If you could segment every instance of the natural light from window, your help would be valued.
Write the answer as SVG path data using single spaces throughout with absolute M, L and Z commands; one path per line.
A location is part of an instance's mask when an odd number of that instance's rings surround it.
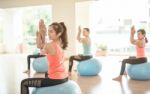
M 94 32 L 92 35 L 92 39 L 93 39 L 95 43 L 94 43 L 97 47 L 97 49 L 103 50 L 104 48 L 106 49 L 108 54 L 115 55 L 117 54 L 122 55 L 135 54 L 135 50 L 133 46 L 134 45 L 131 45 L 129 41 L 130 27 L 133 25 L 135 25 L 136 29 L 143 28 L 147 31 L 147 38 L 149 35 L 149 28 L 150 24 L 149 19 L 149 5 L 150 7 L 148 0 L 98 0 L 100 1 L 96 1 L 90 5 L 90 26 Z M 147 50 L 150 50 L 150 48 L 147 48 Z

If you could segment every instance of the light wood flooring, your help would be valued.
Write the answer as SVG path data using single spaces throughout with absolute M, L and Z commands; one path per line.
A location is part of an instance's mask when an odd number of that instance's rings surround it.
M 111 79 L 115 77 L 119 74 L 120 70 L 120 65 L 122 64 L 118 61 L 120 61 L 124 58 L 127 58 L 127 56 L 107 56 L 103 57 L 96 57 L 100 60 L 102 64 L 102 70 L 99 74 L 98 76 L 88 77 L 79 76 L 76 71 L 74 71 L 71 77 L 69 78 L 77 82 L 80 87 L 82 91 L 82 94 L 150 94 L 150 81 L 141 81 L 131 80 L 129 76 L 125 77 L 123 77 L 122 83 L 116 82 L 118 81 L 114 81 Z M 0 55 L 0 94 L 20 94 L 20 84 L 22 79 L 30 77 L 36 77 L 43 76 L 43 74 L 38 74 L 33 71 L 35 70 L 31 70 L 31 74 L 29 75 L 23 73 L 23 71 L 25 71 L 27 67 L 26 54 L 6 54 L 4 55 Z M 68 61 L 66 61 L 65 63 L 66 65 L 66 69 L 68 66 Z M 75 70 L 77 63 L 76 61 L 75 63 L 74 70 Z

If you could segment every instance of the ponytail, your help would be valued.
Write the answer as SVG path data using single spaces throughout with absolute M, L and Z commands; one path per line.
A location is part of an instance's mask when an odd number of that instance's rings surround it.
M 62 25 L 63 31 L 60 37 L 63 45 L 62 46 L 63 49 L 66 49 L 68 46 L 68 40 L 67 33 L 67 29 L 64 23 L 65 22 L 60 22 L 61 27 Z
M 148 40 L 146 36 L 145 38 L 145 42 L 148 43 Z
M 145 38 L 145 42 L 148 43 L 148 40 L 146 36 L 146 31 L 144 29 L 140 29 L 136 32 L 141 32 L 143 36 L 144 34 Z

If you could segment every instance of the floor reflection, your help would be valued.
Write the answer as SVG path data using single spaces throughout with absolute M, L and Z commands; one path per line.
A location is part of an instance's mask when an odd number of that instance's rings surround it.
M 131 92 L 131 94 L 150 94 L 150 81 L 145 81 L 131 80 L 132 79 L 128 80 L 128 85 L 129 89 Z
M 98 74 L 98 76 L 78 76 L 77 82 L 79 85 L 81 89 L 83 94 L 93 94 L 93 91 L 94 87 L 95 87 L 100 84 L 101 84 L 101 78 Z

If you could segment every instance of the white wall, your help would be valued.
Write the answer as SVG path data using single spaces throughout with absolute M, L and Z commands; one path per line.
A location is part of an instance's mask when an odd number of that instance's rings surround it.
M 91 2 L 89 1 L 87 2 L 80 2 L 76 3 L 76 15 L 75 13 L 76 19 L 76 26 L 80 25 L 84 27 L 89 27 L 89 20 L 90 10 L 89 6 Z
M 75 38 L 76 38 L 78 30 L 78 26 L 80 25 L 82 29 L 83 28 L 85 27 L 90 28 L 90 23 L 89 25 L 90 21 L 89 20 L 90 16 L 89 18 L 90 10 L 89 5 L 93 2 L 90 1 L 86 1 L 88 2 L 77 2 L 75 6 L 76 6 L 75 14 L 76 13 L 75 15 L 76 19 L 76 27 L 75 31 L 76 29 Z M 76 48 L 79 48 L 77 49 L 76 50 L 76 54 L 82 54 L 82 50 L 83 52 L 81 43 L 79 43 L 76 39 L 76 45 L 77 43 Z
M 0 8 L 4 8 L 17 7 L 29 6 L 38 5 L 53 4 L 63 4 L 61 3 L 65 4 L 69 4 L 71 2 L 79 2 L 92 1 L 96 1 L 94 0 L 0 0 Z
M 15 47 L 16 45 L 15 44 L 15 40 L 13 36 L 14 35 L 14 31 L 13 26 L 14 26 L 13 21 L 13 17 L 15 16 L 12 16 L 13 12 L 13 10 L 6 10 L 3 16 L 3 20 L 5 25 L 3 27 L 4 32 L 3 33 L 3 38 L 4 48 L 7 52 L 14 53 L 15 49 L 16 51 Z M 7 18 L 7 22 L 6 20 Z
M 0 3 L 0 8 L 6 8 L 19 7 L 29 6 L 40 5 L 53 4 L 54 3 L 61 2 L 58 0 L 1 0 Z M 60 0 L 63 1 L 65 0 Z
M 68 35 L 69 47 L 67 49 L 67 56 L 69 56 L 75 53 L 75 44 L 76 46 L 75 41 L 75 4 L 74 0 L 70 0 L 70 1 L 66 3 L 66 2 L 57 3 L 53 4 L 53 9 L 52 7 L 53 11 L 52 9 L 52 15 L 53 21 L 58 21 L 58 22 L 62 21 L 65 22 L 65 23 L 67 27 Z
M 3 39 L 3 48 L 1 48 L 7 52 L 11 53 L 15 53 L 17 49 L 17 47 L 16 49 L 17 44 L 22 43 L 23 39 L 22 34 L 23 36 L 23 32 L 21 32 L 22 30 L 22 22 L 21 15 L 22 17 L 21 13 L 22 15 L 21 11 L 15 11 L 12 9 L 8 9 L 8 10 L 6 9 L 5 11 L 1 12 L 2 14 L 1 16 L 3 19 L 2 18 L 3 22 L 2 20 L 3 24 L 2 28 L 3 30 L 3 37 L 2 35 Z

